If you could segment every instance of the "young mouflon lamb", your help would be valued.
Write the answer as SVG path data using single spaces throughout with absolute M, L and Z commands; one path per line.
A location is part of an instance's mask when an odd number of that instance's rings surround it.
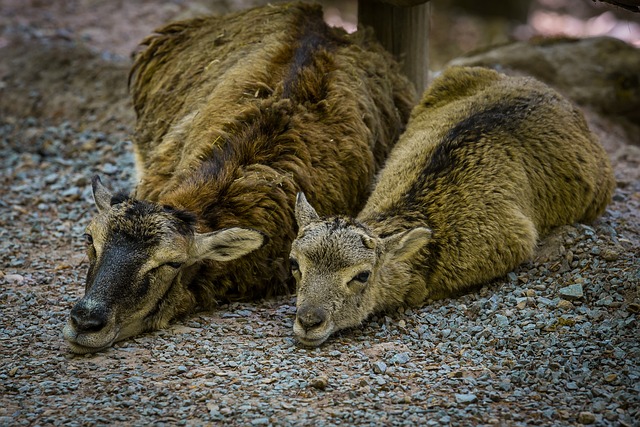
M 300 231 L 292 246 L 290 263 L 297 282 L 297 315 L 293 331 L 301 343 L 312 346 L 321 345 L 334 331 L 358 325 L 373 313 L 450 296 L 504 275 L 532 256 L 539 237 L 558 225 L 592 221 L 602 214 L 612 195 L 615 183 L 607 155 L 587 126 L 581 113 L 551 88 L 531 78 L 509 77 L 485 68 L 452 67 L 434 81 L 412 113 L 407 129 L 392 152 L 365 207 L 355 219 L 343 216 L 320 217 L 302 194 L 297 197 L 296 216 Z

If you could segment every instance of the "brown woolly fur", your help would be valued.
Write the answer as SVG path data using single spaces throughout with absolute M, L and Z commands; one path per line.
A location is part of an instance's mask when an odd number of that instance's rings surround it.
M 435 80 L 412 113 L 407 129 L 392 152 L 366 205 L 355 220 L 321 218 L 302 195 L 297 198 L 296 214 L 300 231 L 292 246 L 292 262 L 298 282 L 298 313 L 294 331 L 304 344 L 319 345 L 334 331 L 359 324 L 372 313 L 391 309 L 403 304 L 418 305 L 428 300 L 451 296 L 504 275 L 532 256 L 539 237 L 559 225 L 592 221 L 602 214 L 612 195 L 615 183 L 608 157 L 587 126 L 582 114 L 572 104 L 550 88 L 531 78 L 509 77 L 484 68 L 451 67 Z
M 144 40 L 131 72 L 130 85 L 137 117 L 135 148 L 138 183 L 131 199 L 113 198 L 99 180 L 94 181 L 94 196 L 100 212 L 88 229 L 94 254 L 86 295 L 74 309 L 64 333 L 74 352 L 95 351 L 141 331 L 165 327 L 172 319 L 198 308 L 209 309 L 221 301 L 258 298 L 292 291 L 293 285 L 287 258 L 296 230 L 294 203 L 296 193 L 303 190 L 323 214 L 358 213 L 370 193 L 372 182 L 405 125 L 415 101 L 414 90 L 393 59 L 365 29 L 352 34 L 325 25 L 320 6 L 296 3 L 265 6 L 225 16 L 200 18 L 171 24 Z M 143 244 L 131 230 L 122 233 L 111 230 L 117 223 L 160 236 Z M 122 252 L 115 260 L 134 259 L 122 270 L 117 263 L 104 264 L 115 250 Z

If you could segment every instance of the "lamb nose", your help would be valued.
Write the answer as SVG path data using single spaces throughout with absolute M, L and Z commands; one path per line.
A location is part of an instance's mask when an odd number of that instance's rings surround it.
M 70 314 L 70 318 L 73 325 L 78 333 L 97 332 L 104 328 L 107 322 L 107 317 L 103 311 L 90 311 L 83 308 L 82 306 L 77 305 L 72 310 Z
M 326 311 L 320 307 L 310 308 L 305 307 L 298 311 L 298 320 L 305 330 L 309 330 L 319 326 L 326 321 Z

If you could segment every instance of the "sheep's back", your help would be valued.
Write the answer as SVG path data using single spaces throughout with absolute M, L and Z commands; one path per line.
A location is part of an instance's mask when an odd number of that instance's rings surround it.
M 433 241 L 415 267 L 448 290 L 444 294 L 465 284 L 482 282 L 507 272 L 532 254 L 537 238 L 558 225 L 592 221 L 603 212 L 611 197 L 615 183 L 607 155 L 587 126 L 581 113 L 568 101 L 546 86 L 532 79 L 508 77 L 487 69 L 454 67 L 433 83 L 413 112 L 406 131 L 392 152 L 365 207 L 358 218 L 384 236 L 412 227 L 427 225 L 433 229 Z
M 180 186 L 184 173 L 197 169 L 205 160 L 217 155 L 216 147 L 224 150 L 231 133 L 266 110 L 277 110 L 290 133 L 304 164 L 291 170 L 291 162 L 281 162 L 281 150 L 274 146 L 249 147 L 246 151 L 262 149 L 264 156 L 242 159 L 245 164 L 262 163 L 293 174 L 321 212 L 357 213 L 368 194 L 372 177 L 382 165 L 405 124 L 414 100 L 414 91 L 407 79 L 400 74 L 396 63 L 373 38 L 371 33 L 363 30 L 350 35 L 339 29 L 325 27 L 320 7 L 300 4 L 259 8 L 223 17 L 210 17 L 175 23 L 163 28 L 144 42 L 145 48 L 137 57 L 132 73 L 132 88 L 135 108 L 138 115 L 135 143 L 139 181 L 137 196 L 156 200 Z M 327 44 L 321 44 L 313 59 L 316 69 L 310 70 L 296 58 L 296 46 L 305 41 L 305 30 L 311 27 L 323 27 Z M 288 86 L 292 79 L 299 82 Z

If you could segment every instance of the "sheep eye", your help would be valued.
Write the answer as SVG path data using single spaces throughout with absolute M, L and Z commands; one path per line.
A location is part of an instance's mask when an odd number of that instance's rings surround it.
M 354 277 L 352 280 L 362 283 L 366 283 L 368 280 L 370 276 L 370 272 L 368 271 L 363 271 Z
M 176 269 L 181 267 L 183 263 L 181 262 L 168 262 L 163 265 L 165 265 L 170 267 Z
M 289 261 L 290 263 L 290 267 L 293 272 L 298 271 L 299 271 L 299 264 L 296 259 L 292 258 L 291 257 Z
M 83 238 L 86 245 L 89 246 L 93 245 L 93 239 L 91 235 L 87 233 L 85 233 L 84 235 L 83 233 Z

